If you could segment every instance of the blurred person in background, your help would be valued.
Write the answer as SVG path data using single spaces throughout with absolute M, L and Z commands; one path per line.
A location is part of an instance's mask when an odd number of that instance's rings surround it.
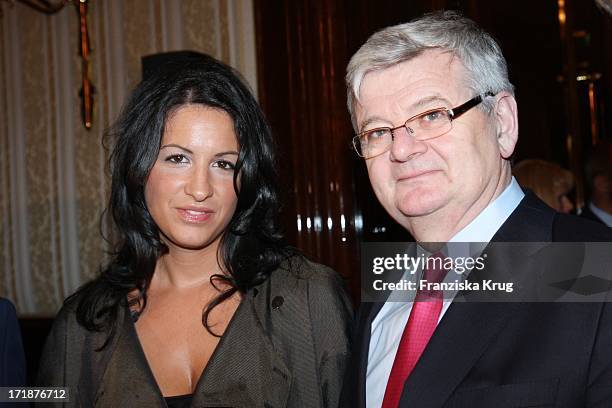
M 586 172 L 587 182 L 591 193 L 590 200 L 585 206 L 580 214 L 583 217 L 606 225 L 612 228 L 612 143 L 606 139 L 594 146 L 587 163 L 586 168 Z
M 574 186 L 574 179 L 571 172 L 554 163 L 542 160 L 534 159 L 530 159 L 521 161 L 513 167 L 512 172 L 521 186 L 530 189 L 541 199 L 552 208 L 559 212 L 568 214 L 572 212 L 575 206 L 569 196 Z

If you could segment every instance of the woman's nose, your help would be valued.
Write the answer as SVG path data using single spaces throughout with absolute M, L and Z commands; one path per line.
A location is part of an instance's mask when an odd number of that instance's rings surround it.
M 213 190 L 210 181 L 207 169 L 194 169 L 194 171 L 190 174 L 189 179 L 185 185 L 185 193 L 193 198 L 195 201 L 200 202 L 205 200 L 212 195 Z

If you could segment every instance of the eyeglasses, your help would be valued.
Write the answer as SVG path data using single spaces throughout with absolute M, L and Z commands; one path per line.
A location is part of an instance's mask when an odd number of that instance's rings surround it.
M 391 148 L 394 138 L 394 131 L 405 127 L 409 135 L 418 141 L 422 141 L 436 138 L 445 134 L 452 129 L 452 121 L 465 113 L 482 102 L 485 97 L 494 96 L 493 92 L 488 92 L 476 96 L 463 104 L 451 109 L 445 108 L 438 108 L 429 110 L 416 115 L 410 118 L 402 125 L 394 128 L 386 127 L 381 127 L 365 131 L 358 134 L 353 138 L 353 145 L 355 150 L 360 157 L 367 159 L 383 154 Z

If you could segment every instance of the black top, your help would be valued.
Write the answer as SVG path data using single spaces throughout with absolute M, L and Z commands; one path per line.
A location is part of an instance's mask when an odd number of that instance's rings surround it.
M 182 395 L 167 397 L 164 398 L 168 407 L 169 408 L 190 408 L 193 394 L 185 394 L 187 395 Z

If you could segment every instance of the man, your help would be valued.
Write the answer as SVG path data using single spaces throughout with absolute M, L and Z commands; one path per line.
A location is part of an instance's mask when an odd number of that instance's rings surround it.
M 348 106 L 356 133 L 355 147 L 364 159 L 375 194 L 387 212 L 419 242 L 511 242 L 612 241 L 607 229 L 574 217 L 556 213 L 532 194 L 525 194 L 511 175 L 510 159 L 518 139 L 517 107 L 503 55 L 497 43 L 470 20 L 450 11 L 427 15 L 410 23 L 389 27 L 373 35 L 352 58 L 347 68 Z M 608 303 L 460 303 L 447 298 L 435 309 L 420 301 L 364 303 L 357 316 L 352 360 L 345 383 L 343 401 L 345 407 L 493 407 L 554 406 L 559 407 L 612 406 L 612 309 Z
M 591 192 L 591 199 L 588 204 L 584 207 L 580 215 L 585 218 L 607 225 L 608 227 L 612 227 L 612 142 L 605 140 L 594 146 L 588 161 L 586 168 L 587 179 Z

